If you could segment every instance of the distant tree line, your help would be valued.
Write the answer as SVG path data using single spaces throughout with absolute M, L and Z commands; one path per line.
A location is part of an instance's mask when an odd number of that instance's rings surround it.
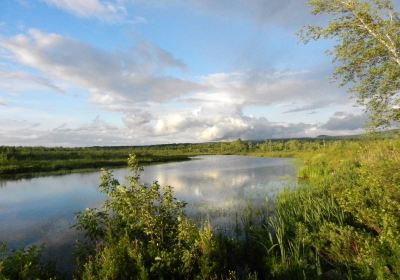
M 186 160 L 191 156 L 206 155 L 232 155 L 245 154 L 264 155 L 282 157 L 287 156 L 291 157 L 296 155 L 296 153 L 308 151 L 316 151 L 329 146 L 333 146 L 342 145 L 342 140 L 333 139 L 317 139 L 294 139 L 278 140 L 256 141 L 246 141 L 239 139 L 229 142 L 222 142 L 200 143 L 196 144 L 190 143 L 144 146 L 120 147 L 80 147 L 76 148 L 56 147 L 22 147 L 0 146 L 0 176 L 14 176 L 20 174 L 26 174 L 33 175 L 38 172 L 66 172 L 72 170 L 87 169 L 107 167 L 122 167 L 126 166 L 126 159 L 129 154 L 136 154 L 140 164 L 158 163 L 162 162 Z

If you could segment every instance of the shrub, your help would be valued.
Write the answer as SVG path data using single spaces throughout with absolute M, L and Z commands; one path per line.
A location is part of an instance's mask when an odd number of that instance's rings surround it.
M 84 231 L 91 244 L 95 246 L 94 254 L 88 256 L 82 270 L 82 279 L 158 279 L 165 278 L 182 279 L 195 278 L 204 279 L 212 277 L 215 273 L 216 265 L 213 260 L 215 249 L 215 241 L 211 229 L 207 226 L 200 230 L 186 216 L 184 212 L 185 203 L 174 198 L 171 187 L 162 187 L 156 182 L 150 185 L 145 185 L 140 182 L 140 170 L 135 156 L 130 156 L 128 163 L 132 174 L 127 178 L 128 184 L 122 185 L 114 179 L 111 172 L 103 171 L 100 189 L 107 194 L 108 198 L 104 205 L 103 209 L 88 209 L 78 215 L 78 221 L 76 228 Z
M 54 267 L 50 264 L 44 264 L 41 260 L 41 252 L 42 248 L 35 246 L 29 248 L 17 250 L 11 253 L 7 252 L 7 248 L 4 244 L 0 244 L 0 280 L 19 280 L 42 279 L 49 279 L 47 280 L 57 279 L 57 275 Z

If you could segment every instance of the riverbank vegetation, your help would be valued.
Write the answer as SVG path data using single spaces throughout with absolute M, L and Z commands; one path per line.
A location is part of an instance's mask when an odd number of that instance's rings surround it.
M 87 210 L 78 214 L 76 228 L 86 234 L 86 239 L 78 243 L 74 279 L 104 279 L 336 279 L 400 279 L 400 136 L 394 131 L 388 138 L 378 135 L 345 140 L 326 138 L 253 142 L 237 141 L 221 143 L 166 145 L 142 147 L 86 148 L 71 149 L 59 148 L 25 148 L 1 147 L 0 152 L 1 174 L 51 169 L 54 162 L 60 161 L 59 170 L 81 162 L 81 166 L 97 162 L 99 166 L 114 166 L 103 161 L 120 162 L 131 152 L 138 155 L 129 157 L 128 163 L 131 173 L 127 185 L 121 185 L 108 170 L 103 172 L 100 188 L 109 197 L 101 208 Z M 146 158 L 173 157 L 190 156 L 202 154 L 235 154 L 265 156 L 289 156 L 299 158 L 302 162 L 298 174 L 299 186 L 295 189 L 283 191 L 261 209 L 249 209 L 238 214 L 237 225 L 234 234 L 220 235 L 213 231 L 213 223 L 205 222 L 200 228 L 185 213 L 185 203 L 175 199 L 172 187 L 162 187 L 155 181 L 151 186 L 140 183 L 140 163 Z M 327 0 L 310 0 L 314 13 L 333 16 L 326 27 L 309 26 L 303 35 L 305 40 L 325 38 L 337 40 L 331 53 L 338 64 L 335 76 L 354 93 L 369 112 L 374 127 L 387 126 L 398 123 L 400 119 L 399 98 L 400 78 L 400 24 L 399 15 L 388 0 L 359 1 Z M 0 251 L 0 279 L 56 279 L 64 277 L 53 270 L 51 265 L 43 264 L 37 246 L 13 252 Z
M 342 138 L 322 136 L 315 138 L 291 139 L 279 139 L 264 141 L 243 141 L 239 139 L 234 141 L 224 142 L 175 144 L 144 146 L 120 147 L 83 147 L 76 148 L 54 147 L 22 147 L 0 146 L 0 178 L 10 178 L 31 177 L 43 175 L 62 174 L 69 172 L 107 168 L 127 167 L 126 160 L 129 154 L 136 154 L 140 164 L 147 164 L 186 160 L 193 156 L 208 155 L 248 155 L 278 157 L 293 157 L 302 152 L 312 152 L 320 150 L 328 146 L 335 145 L 342 142 Z M 380 138 L 397 133 L 394 131 L 383 134 L 378 134 L 373 137 Z M 355 141 L 360 141 L 361 136 L 347 137 Z
M 131 175 L 127 185 L 123 186 L 112 177 L 112 172 L 103 171 L 101 189 L 109 197 L 102 208 L 90 209 L 78 215 L 77 228 L 86 234 L 87 239 L 79 245 L 75 274 L 76 279 L 173 279 L 224 279 L 398 279 L 400 275 L 400 171 L 400 137 L 393 138 L 333 141 L 314 151 L 297 150 L 303 162 L 298 174 L 300 185 L 297 189 L 284 191 L 262 209 L 254 209 L 240 213 L 235 234 L 224 236 L 214 233 L 212 224 L 206 223 L 199 227 L 185 215 L 185 203 L 173 198 L 173 188 L 163 187 L 156 183 L 146 187 L 140 181 L 140 170 L 134 157 L 130 158 Z M 22 253 L 18 251 L 13 255 L 0 259 L 0 279 L 15 279 L 7 275 L 10 266 L 23 266 L 29 259 L 29 252 L 25 258 L 14 256 Z
M 115 168 L 118 167 L 126 167 L 126 159 L 131 152 L 137 154 L 140 164 L 162 163 L 164 162 L 188 160 L 188 156 L 184 154 L 174 152 L 168 153 L 164 153 L 160 150 L 147 149 L 140 147 L 100 147 L 78 148 L 70 148 L 58 147 L 54 148 L 40 147 L 0 147 L 0 178 L 31 177 L 31 176 L 61 173 L 65 173 L 78 170 L 88 170 L 99 169 L 103 167 Z

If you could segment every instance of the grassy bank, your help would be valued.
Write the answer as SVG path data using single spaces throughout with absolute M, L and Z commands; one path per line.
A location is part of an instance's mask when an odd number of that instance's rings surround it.
M 75 148 L 56 147 L 52 148 L 46 147 L 0 147 L 0 178 L 11 178 L 41 175 L 46 173 L 51 174 L 61 174 L 73 171 L 93 169 L 122 167 L 126 166 L 126 160 L 129 154 L 136 154 L 140 164 L 144 164 L 184 160 L 191 156 L 204 155 L 248 155 L 278 157 L 298 157 L 300 153 L 312 153 L 342 141 L 335 138 L 331 138 L 325 139 L 317 138 L 315 139 L 300 139 L 296 140 L 290 139 L 262 141 L 243 141 L 239 139 L 231 142 L 220 142 L 193 144 L 176 144 L 145 146 L 119 147 L 97 147 Z
M 71 172 L 93 170 L 103 168 L 127 167 L 126 160 L 128 156 L 135 149 L 125 148 L 68 148 L 18 147 L 0 147 L 0 179 L 37 176 L 45 174 L 63 174 Z M 172 153 L 163 154 L 159 152 L 145 152 L 137 153 L 139 162 L 141 165 L 166 162 L 188 160 L 190 156 L 182 154 Z
M 110 161 L 104 160 L 106 161 L 89 161 L 84 165 L 80 167 L 72 166 L 73 162 L 64 163 L 62 160 L 58 166 L 51 163 L 50 164 L 46 163 L 43 165 L 51 165 L 44 168 L 40 166 L 40 162 L 38 165 L 30 165 L 28 171 L 24 172 L 24 164 L 21 169 L 21 167 L 17 165 L 17 171 L 13 171 L 4 173 L 0 176 L 0 180 L 13 180 L 50 176 L 54 176 L 70 174 L 75 173 L 85 173 L 90 172 L 99 171 L 104 168 L 107 169 L 126 168 L 127 166 L 126 160 L 122 160 Z M 147 158 L 140 161 L 140 165 L 143 166 L 162 163 L 175 162 L 191 160 L 190 156 L 180 155 L 175 156 L 169 156 L 154 158 Z
M 317 144 L 313 143 L 297 143 L 297 150 L 274 151 L 250 150 L 241 153 L 263 156 L 283 156 L 290 153 L 300 158 L 302 162 L 298 176 L 301 184 L 297 189 L 284 191 L 263 209 L 251 209 L 238 214 L 237 229 L 234 235 L 229 237 L 215 235 L 210 224 L 198 229 L 184 213 L 184 203 L 174 200 L 172 190 L 163 188 L 156 183 L 150 187 L 144 187 L 137 180 L 140 173 L 135 162 L 130 162 L 132 174 L 130 182 L 125 186 L 120 186 L 109 173 L 103 174 L 101 188 L 109 197 L 105 208 L 88 210 L 80 214 L 77 227 L 87 235 L 87 242 L 80 245 L 75 274 L 76 279 L 183 279 L 234 279 L 400 279 L 400 137 L 387 139 L 339 140 Z M 37 255 L 32 255 L 31 251 L 20 251 L 8 257 L 4 255 L 0 261 L 0 279 L 16 279 L 18 267 L 33 265 L 31 275 L 49 275 L 50 270 L 43 270 Z M 31 279 L 24 276 L 17 279 Z
M 297 190 L 278 195 L 276 216 L 270 221 L 271 230 L 274 234 L 272 240 L 275 240 L 276 248 L 272 250 L 271 265 L 273 274 L 284 278 L 290 275 L 307 275 L 312 279 L 330 275 L 331 279 L 400 279 L 400 138 L 381 140 L 367 140 L 359 142 L 346 142 L 328 147 L 319 153 L 303 154 L 303 166 L 299 173 L 299 179 L 306 184 Z

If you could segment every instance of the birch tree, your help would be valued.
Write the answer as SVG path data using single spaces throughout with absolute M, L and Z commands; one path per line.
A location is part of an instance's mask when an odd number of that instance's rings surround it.
M 370 115 L 372 128 L 386 127 L 400 120 L 400 19 L 399 14 L 395 9 L 393 3 L 389 0 L 309 0 L 313 15 L 327 15 L 331 18 L 326 26 L 305 26 L 300 33 L 301 37 L 306 43 L 311 40 L 326 39 L 334 39 L 336 43 L 333 49 L 327 52 L 332 55 L 336 68 L 333 76 L 343 86 L 347 85 L 355 95 L 359 104 L 363 104 Z

